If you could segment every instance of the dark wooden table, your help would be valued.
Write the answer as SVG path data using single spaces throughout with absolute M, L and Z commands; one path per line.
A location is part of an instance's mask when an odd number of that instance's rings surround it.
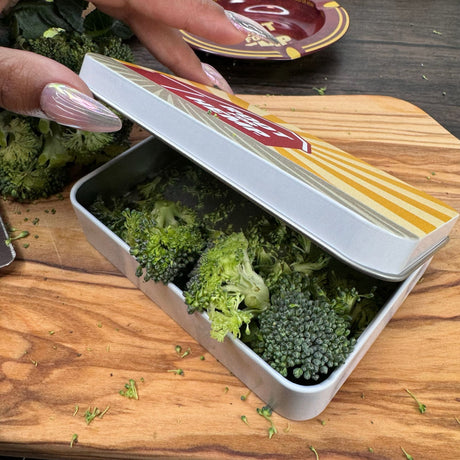
M 339 4 L 345 8 L 350 17 L 350 25 L 347 33 L 335 44 L 317 53 L 292 61 L 277 62 L 236 60 L 200 53 L 202 60 L 212 65 L 225 76 L 236 93 L 247 94 L 301 95 L 318 94 L 314 88 L 326 87 L 326 95 L 347 95 L 362 94 L 391 96 L 411 102 L 424 110 L 455 136 L 460 138 L 460 4 L 459 0 L 382 0 L 378 1 L 364 0 L 340 0 Z M 140 60 L 159 70 L 165 70 L 143 52 L 139 51 Z

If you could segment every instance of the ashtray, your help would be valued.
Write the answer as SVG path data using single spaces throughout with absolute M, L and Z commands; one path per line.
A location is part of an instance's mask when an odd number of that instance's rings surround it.
M 182 32 L 184 38 L 193 48 L 209 53 L 238 59 L 275 60 L 293 60 L 320 50 L 339 40 L 347 31 L 349 24 L 349 18 L 347 12 L 336 1 L 282 0 L 277 0 L 265 3 L 254 0 L 242 0 L 237 2 L 230 0 L 215 0 L 220 5 L 226 9 L 243 15 L 259 23 L 278 39 L 279 45 L 274 45 L 263 38 L 253 37 L 247 37 L 245 41 L 237 45 L 227 46 L 219 45 L 183 31 Z

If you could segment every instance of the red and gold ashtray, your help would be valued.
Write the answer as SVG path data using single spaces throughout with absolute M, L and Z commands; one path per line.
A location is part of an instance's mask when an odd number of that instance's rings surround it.
M 257 0 L 216 0 L 223 8 L 243 15 L 258 22 L 274 35 L 280 41 L 279 45 L 274 45 L 263 38 L 249 37 L 242 43 L 230 46 L 222 46 L 183 31 L 184 38 L 193 48 L 210 53 L 233 58 L 244 59 L 291 60 L 313 53 L 330 45 L 340 39 L 347 31 L 349 24 L 349 18 L 347 13 L 336 1 L 282 0 L 277 0 L 265 3 Z

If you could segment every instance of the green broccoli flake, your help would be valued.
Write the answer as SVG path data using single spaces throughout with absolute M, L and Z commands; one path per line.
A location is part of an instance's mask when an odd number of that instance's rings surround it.
M 251 393 L 251 390 L 249 390 L 245 395 L 241 395 L 240 399 L 243 401 L 246 401 Z
M 70 446 L 71 448 L 75 445 L 74 444 L 78 442 L 78 434 L 73 434 L 70 442 Z
M 92 411 L 90 406 L 85 412 L 83 416 L 85 419 L 87 425 L 89 425 L 96 417 L 101 418 L 106 414 L 110 407 L 108 405 L 104 411 L 100 411 L 96 406 Z
M 420 402 L 419 401 L 415 395 L 408 389 L 404 390 L 413 398 L 417 405 L 420 413 L 422 413 L 422 414 L 426 412 L 426 405 Z
M 321 88 L 314 87 L 313 90 L 315 90 L 318 94 L 319 95 L 325 95 L 327 87 L 319 87 Z
M 130 399 L 134 399 L 138 400 L 139 399 L 137 389 L 136 383 L 134 379 L 129 379 L 129 382 L 124 385 L 124 389 L 120 390 L 119 394 Z
M 414 460 L 412 456 L 409 453 L 408 454 L 402 446 L 401 449 L 404 455 L 407 460 Z
M 166 371 L 168 372 L 173 373 L 177 375 L 183 376 L 184 374 L 184 373 L 183 369 L 177 368 L 179 369 L 173 369 Z
M 9 244 L 10 246 L 12 242 L 19 239 L 26 238 L 28 235 L 29 237 L 29 232 L 25 230 L 23 231 L 22 231 L 18 234 L 14 236 L 9 236 L 9 238 L 5 240 L 5 244 L 8 246 Z
M 319 455 L 315 448 L 313 447 L 315 446 L 310 446 L 310 449 L 315 455 L 316 460 L 319 460 Z
M 261 408 L 257 408 L 256 410 L 258 414 L 264 418 L 270 423 L 270 428 L 269 426 L 268 433 L 269 439 L 271 439 L 276 433 L 277 435 L 277 430 L 275 425 L 271 417 L 272 417 L 272 410 L 268 405 Z

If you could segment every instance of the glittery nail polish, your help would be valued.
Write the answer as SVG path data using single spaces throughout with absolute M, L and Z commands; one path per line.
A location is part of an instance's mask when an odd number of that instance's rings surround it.
M 224 91 L 228 93 L 233 94 L 233 92 L 229 84 L 224 78 L 215 68 L 208 64 L 202 63 L 203 70 L 208 77 L 212 82 L 215 87 Z
M 267 40 L 274 45 L 280 45 L 279 41 L 273 35 L 257 22 L 242 15 L 231 11 L 225 10 L 226 17 L 233 23 L 234 27 L 250 36 L 259 38 Z
M 122 126 L 122 122 L 116 114 L 99 102 L 75 89 L 64 84 L 56 83 L 51 83 L 46 85 L 41 94 L 40 103 L 40 107 L 45 117 L 60 124 L 88 131 L 99 132 L 111 132 L 119 130 Z M 38 112 L 36 116 L 41 116 Z

